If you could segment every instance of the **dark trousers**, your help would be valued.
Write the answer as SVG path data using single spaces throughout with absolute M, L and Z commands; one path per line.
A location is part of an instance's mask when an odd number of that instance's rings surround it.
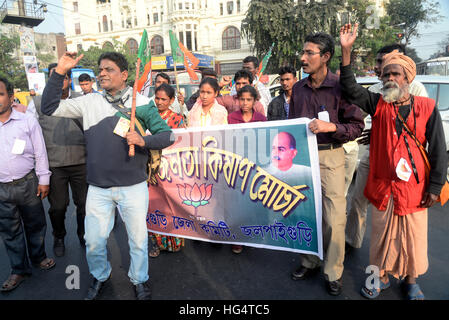
M 22 275 L 31 273 L 31 267 L 28 260 L 28 256 L 33 264 L 38 264 L 46 258 L 44 239 L 46 231 L 46 223 L 45 214 L 41 199 L 37 195 L 38 179 L 34 172 L 27 175 L 17 183 L 0 183 L 0 236 L 4 242 L 12 270 L 11 274 L 20 274 Z
M 65 214 L 70 201 L 69 196 L 69 184 L 72 191 L 72 198 L 76 207 L 77 223 L 77 231 L 78 237 L 84 237 L 84 231 L 85 206 L 88 186 L 86 180 L 86 164 L 79 165 L 49 168 L 52 173 L 50 180 L 50 190 L 48 198 L 49 204 L 50 202 L 49 214 L 53 230 L 53 234 L 55 238 L 64 238 L 66 234 L 65 223 Z

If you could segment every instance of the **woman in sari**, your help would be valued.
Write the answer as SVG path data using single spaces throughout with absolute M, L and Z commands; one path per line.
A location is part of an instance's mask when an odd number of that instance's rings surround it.
M 169 85 L 164 83 L 157 87 L 154 100 L 162 119 L 166 121 L 167 125 L 172 129 L 185 127 L 184 119 L 182 115 L 176 113 L 169 109 L 170 105 L 174 102 L 175 96 L 175 90 Z M 149 232 L 149 243 L 151 244 L 151 248 L 149 248 L 149 256 L 154 258 L 160 255 L 160 251 L 176 252 L 179 251 L 184 244 L 184 239 L 178 237 L 162 235 Z

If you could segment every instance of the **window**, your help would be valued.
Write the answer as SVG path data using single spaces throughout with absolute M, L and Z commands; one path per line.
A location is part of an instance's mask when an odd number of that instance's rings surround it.
M 103 32 L 108 32 L 108 22 L 107 17 L 105 14 L 103 17 Z
M 220 3 L 220 15 L 223 15 L 224 14 L 223 7 L 223 3 Z
M 240 13 L 241 9 L 241 5 L 240 0 L 237 0 L 237 12 Z
M 181 9 L 182 11 L 182 5 L 181 1 L 178 5 L 180 11 Z
M 78 12 L 78 2 L 73 2 L 73 10 L 74 12 Z
M 156 24 L 159 22 L 159 17 L 158 13 L 154 13 L 153 16 L 153 23 Z
M 186 31 L 186 45 L 188 50 L 192 51 L 192 32 L 190 31 Z
M 138 50 L 138 44 L 136 40 L 131 38 L 126 42 L 126 46 L 128 47 L 130 54 L 137 54 Z
M 113 44 L 111 42 L 107 41 L 103 44 L 102 48 L 104 49 L 113 50 Z
M 98 22 L 98 32 L 101 32 L 101 24 L 102 23 Z
M 184 35 L 182 31 L 180 32 L 179 33 L 179 41 L 184 44 Z
M 152 55 L 159 55 L 164 53 L 164 48 L 163 39 L 161 36 L 157 35 L 153 37 L 150 42 L 150 47 Z
M 75 26 L 75 34 L 77 35 L 81 34 L 80 25 L 80 23 L 76 23 Z
M 440 83 L 439 94 L 438 104 L 438 108 L 440 111 L 443 110 L 448 110 L 449 108 L 449 84 L 446 84 Z
M 191 3 L 187 2 L 185 4 L 185 9 L 188 10 L 190 9 L 190 4 Z
M 227 4 L 227 12 L 230 16 L 233 12 L 233 8 L 234 4 L 233 1 L 228 1 Z
M 113 31 L 113 23 L 111 18 L 110 23 L 110 31 Z
M 223 33 L 222 40 L 222 50 L 233 50 L 240 49 L 241 47 L 241 43 L 240 34 L 239 30 L 235 27 L 227 27 Z

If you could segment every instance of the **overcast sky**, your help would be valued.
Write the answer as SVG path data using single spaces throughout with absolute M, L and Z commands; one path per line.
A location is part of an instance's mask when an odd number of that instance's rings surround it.
M 428 58 L 439 49 L 438 43 L 449 36 L 449 1 L 445 0 L 439 0 L 441 10 L 440 14 L 445 17 L 437 24 L 429 25 L 420 24 L 419 29 L 422 36 L 417 39 L 412 39 L 410 46 L 416 49 L 419 57 L 424 60 Z M 39 26 L 35 28 L 35 31 L 40 33 L 59 32 L 65 33 L 62 4 L 62 0 L 47 0 L 38 2 L 43 3 L 47 3 L 48 13 L 46 13 L 45 20 Z M 80 7 L 80 11 L 82 12 L 82 7 Z

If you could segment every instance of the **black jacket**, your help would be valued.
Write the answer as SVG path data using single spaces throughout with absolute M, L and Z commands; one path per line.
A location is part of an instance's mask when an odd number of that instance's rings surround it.
M 281 90 L 281 93 L 275 98 L 271 101 L 269 105 L 268 104 L 267 117 L 268 121 L 281 120 L 288 119 L 288 116 L 285 110 L 284 105 L 285 101 L 284 96 L 284 94 Z

